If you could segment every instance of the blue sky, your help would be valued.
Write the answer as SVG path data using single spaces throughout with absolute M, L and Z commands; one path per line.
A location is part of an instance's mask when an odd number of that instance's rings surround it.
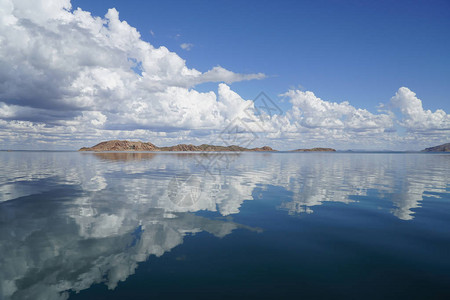
M 416 150 L 450 141 L 450 100 L 448 94 L 450 82 L 450 1 L 138 1 L 36 0 L 32 2 L 16 0 L 3 0 L 0 18 L 0 149 L 75 149 L 110 139 L 145 140 L 160 145 L 183 143 L 220 143 L 220 133 L 237 119 L 242 122 L 244 134 L 258 134 L 254 146 L 270 145 L 281 150 L 321 146 L 342 149 L 377 149 Z M 248 108 L 258 108 L 258 103 L 252 100 L 263 90 L 283 111 L 273 115 L 248 114 Z
M 425 102 L 426 108 L 433 110 L 440 108 L 450 112 L 450 98 L 448 92 L 450 81 L 450 2 L 446 1 L 132 1 L 95 1 L 77 0 L 71 2 L 74 8 L 78 6 L 100 16 L 104 15 L 108 7 L 115 7 L 120 13 L 120 17 L 139 30 L 143 38 L 156 46 L 166 46 L 186 60 L 188 66 L 204 72 L 216 64 L 239 73 L 265 73 L 270 78 L 260 81 L 234 83 L 233 88 L 248 100 L 262 90 L 274 98 L 293 86 L 313 91 L 321 98 L 340 102 L 346 100 L 356 106 L 375 112 L 378 103 L 387 101 L 399 87 L 405 86 L 415 91 Z M 180 43 L 190 43 L 194 45 L 190 51 L 180 49 Z

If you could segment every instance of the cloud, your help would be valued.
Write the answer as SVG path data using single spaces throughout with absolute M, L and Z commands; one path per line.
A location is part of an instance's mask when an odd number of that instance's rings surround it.
M 430 133 L 434 131 L 450 131 L 450 116 L 443 110 L 439 109 L 434 112 L 428 110 L 424 110 L 420 99 L 416 97 L 416 94 L 406 87 L 401 87 L 391 99 L 390 102 L 391 107 L 400 109 L 403 118 L 398 123 L 412 132 L 422 132 Z
M 110 8 L 104 18 L 94 17 L 88 12 L 78 9 L 71 11 L 70 1 L 36 1 L 31 9 L 28 2 L 3 0 L 0 27 L 1 40 L 0 55 L 0 117 L 6 121 L 16 120 L 41 123 L 52 126 L 57 119 L 61 125 L 66 121 L 83 121 L 85 116 L 104 116 L 100 122 L 95 118 L 88 123 L 95 126 L 114 127 L 122 124 L 132 128 L 135 124 L 137 128 L 166 127 L 200 128 L 217 125 L 221 118 L 212 120 L 213 116 L 228 112 L 217 112 L 218 103 L 214 92 L 199 93 L 191 87 L 206 82 L 223 82 L 230 83 L 238 81 L 263 78 L 264 74 L 238 74 L 220 67 L 216 67 L 205 73 L 187 67 L 185 61 L 165 47 L 156 48 L 141 39 L 139 32 L 125 21 L 120 21 L 118 11 Z
M 277 138 L 283 138 L 292 141 L 290 149 L 297 148 L 332 145 L 334 147 L 342 149 L 355 148 L 381 148 L 391 141 L 395 133 L 394 122 L 392 114 L 386 113 L 382 113 L 374 114 L 365 109 L 357 108 L 351 105 L 346 101 L 338 103 L 324 100 L 318 97 L 312 91 L 291 90 L 281 96 L 287 98 L 292 105 L 292 108 L 286 112 L 286 119 L 282 119 L 278 118 L 279 128 L 280 130 Z
M 264 122 L 256 122 L 254 116 L 245 114 L 244 110 L 255 105 L 231 89 L 230 85 L 236 82 L 267 78 L 264 73 L 242 74 L 228 70 L 218 65 L 205 72 L 187 67 L 186 61 L 163 46 L 157 48 L 142 39 L 138 30 L 119 18 L 117 9 L 109 9 L 103 18 L 78 8 L 73 10 L 69 0 L 34 1 L 31 8 L 29 1 L 0 0 L 0 141 L 4 147 L 36 147 L 37 143 L 65 148 L 69 145 L 74 148 L 100 140 L 121 138 L 150 140 L 155 143 L 166 144 L 179 142 L 208 143 L 216 140 L 219 133 L 237 117 L 245 119 L 249 129 L 259 134 L 258 143 L 275 144 L 287 149 L 303 146 L 323 145 L 347 147 L 356 142 L 369 147 L 387 145 L 405 145 L 405 141 L 414 146 L 444 141 L 450 127 L 449 116 L 442 110 L 432 111 L 422 109 L 422 102 L 408 88 L 401 88 L 391 100 L 385 112 L 372 113 L 366 109 L 354 107 L 350 103 L 322 100 L 310 91 L 291 90 L 282 95 L 290 100 L 291 106 L 285 112 L 267 116 Z M 210 82 L 218 83 L 217 91 L 198 91 L 195 86 Z M 403 136 L 395 132 L 398 127 L 405 127 L 408 133 Z M 396 120 L 394 109 L 400 109 L 402 119 Z M 185 44 L 187 50 L 193 44 Z
M 353 107 L 346 101 L 340 103 L 325 101 L 315 96 L 313 92 L 308 91 L 304 92 L 299 90 L 292 90 L 282 95 L 288 97 L 293 105 L 291 115 L 299 127 L 308 128 L 336 129 L 340 130 L 364 132 L 382 132 L 393 127 L 393 123 L 391 117 L 386 114 L 373 114 L 366 110 Z
M 447 142 L 450 128 L 450 116 L 440 109 L 433 112 L 423 109 L 421 100 L 417 98 L 415 93 L 405 87 L 401 87 L 391 99 L 387 105 L 380 105 L 385 109 L 376 113 L 372 113 L 365 109 L 355 107 L 346 101 L 339 103 L 320 99 L 312 91 L 291 90 L 281 96 L 288 98 L 292 105 L 292 109 L 286 113 L 291 124 L 295 125 L 296 132 L 288 132 L 287 137 L 293 138 L 301 133 L 303 139 L 311 141 L 325 141 L 348 147 L 379 149 L 414 149 L 419 150 L 425 146 Z M 395 112 L 398 108 L 400 112 L 400 119 L 397 119 Z M 402 129 L 407 133 L 402 133 Z
M 182 43 L 180 46 L 183 50 L 189 51 L 195 46 L 191 43 Z
M 249 80 L 259 79 L 263 79 L 266 77 L 264 73 L 250 74 L 238 74 L 223 68 L 219 66 L 217 66 L 212 69 L 201 75 L 201 81 L 207 81 L 205 82 L 213 81 L 211 82 L 223 81 L 226 83 L 230 84 L 234 82 Z

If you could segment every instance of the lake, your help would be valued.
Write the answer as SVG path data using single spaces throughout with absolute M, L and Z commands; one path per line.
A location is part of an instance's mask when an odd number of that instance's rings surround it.
M 0 158 L 0 299 L 204 299 L 243 298 L 272 299 L 276 298 L 391 299 L 450 299 L 450 154 L 400 153 L 227 153 L 103 153 L 2 151 Z

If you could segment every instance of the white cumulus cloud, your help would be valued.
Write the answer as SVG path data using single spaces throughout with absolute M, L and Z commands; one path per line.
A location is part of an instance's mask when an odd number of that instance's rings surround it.
M 287 97 L 292 105 L 282 112 L 264 114 L 263 123 L 254 114 L 255 103 L 243 98 L 229 86 L 235 82 L 267 78 L 264 73 L 243 74 L 234 72 L 217 65 L 205 72 L 187 67 L 186 61 L 163 46 L 155 47 L 142 39 L 137 29 L 120 19 L 118 10 L 111 8 L 101 18 L 79 8 L 73 9 L 70 0 L 0 0 L 0 142 L 3 148 L 55 146 L 61 148 L 75 148 L 108 139 L 139 139 L 167 145 L 179 142 L 206 143 L 217 140 L 218 134 L 238 117 L 246 121 L 245 128 L 260 135 L 256 146 L 268 144 L 280 149 L 292 149 L 298 146 L 334 146 L 344 148 L 356 143 L 369 147 L 401 147 L 407 143 L 416 147 L 420 144 L 427 146 L 448 140 L 450 126 L 449 115 L 442 110 L 430 111 L 423 108 L 421 100 L 407 88 L 401 87 L 389 103 L 390 110 L 374 113 L 346 102 L 334 102 L 321 99 L 309 91 L 290 90 L 282 96 Z M 195 86 L 209 82 L 218 83 L 217 91 L 198 91 Z M 194 45 L 186 43 L 179 46 L 188 51 Z M 401 118 L 397 120 L 393 109 L 400 109 Z M 406 135 L 395 132 L 398 128 L 406 128 Z
M 214 92 L 202 93 L 192 89 L 195 85 L 207 82 L 224 82 L 229 84 L 238 81 L 264 78 L 264 74 L 238 74 L 218 66 L 204 73 L 188 67 L 183 59 L 165 47 L 156 48 L 141 39 L 139 32 L 125 21 L 120 20 L 118 11 L 113 8 L 108 10 L 104 18 L 94 16 L 80 8 L 73 10 L 69 0 L 38 1 L 1 0 L 0 19 L 0 116 L 0 139 L 6 141 L 17 133 L 9 131 L 20 124 L 25 128 L 36 128 L 29 134 L 39 138 L 52 132 L 56 134 L 67 130 L 64 126 L 73 126 L 74 135 L 89 132 L 96 136 L 109 136 L 103 130 L 157 129 L 161 131 L 185 130 L 220 127 L 230 114 L 227 106 L 222 105 Z M 193 45 L 186 44 L 186 49 Z
M 450 131 L 450 115 L 443 110 L 439 109 L 434 112 L 430 110 L 423 110 L 422 101 L 418 98 L 415 93 L 406 87 L 401 87 L 391 99 L 390 104 L 395 108 L 399 108 L 403 118 L 398 123 L 411 131 L 416 132 L 428 132 L 431 130 L 441 130 Z
M 339 103 L 326 101 L 316 97 L 314 93 L 309 91 L 304 92 L 299 90 L 292 90 L 283 95 L 288 97 L 293 106 L 292 111 L 293 116 L 300 126 L 308 128 L 320 128 L 365 131 L 374 131 L 379 132 L 392 127 L 393 123 L 389 115 L 385 114 L 373 114 L 364 109 L 355 108 L 346 101 Z

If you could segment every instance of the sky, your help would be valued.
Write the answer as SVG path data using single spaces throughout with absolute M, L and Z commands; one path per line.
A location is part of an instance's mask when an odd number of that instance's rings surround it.
M 0 149 L 73 150 L 106 140 L 119 139 L 148 141 L 160 146 L 182 143 L 237 145 L 253 147 L 268 145 L 279 150 L 318 147 L 332 147 L 337 149 L 398 150 L 418 150 L 450 141 L 450 99 L 448 91 L 450 84 L 450 1 L 174 1 L 0 0 Z

